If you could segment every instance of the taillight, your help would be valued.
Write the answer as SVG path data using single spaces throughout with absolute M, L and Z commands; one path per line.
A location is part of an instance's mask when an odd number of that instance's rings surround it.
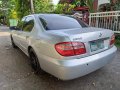
M 60 55 L 65 56 L 71 56 L 85 54 L 86 52 L 85 45 L 83 43 L 79 42 L 62 42 L 55 45 L 56 52 L 57 51 Z
M 113 45 L 115 42 L 115 35 L 112 35 L 110 42 L 110 45 Z

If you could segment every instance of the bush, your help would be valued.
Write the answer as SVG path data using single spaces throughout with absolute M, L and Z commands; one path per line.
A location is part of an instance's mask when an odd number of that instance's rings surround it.
M 63 4 L 58 4 L 55 9 L 55 13 L 58 14 L 72 14 L 73 8 L 76 6 L 69 4 L 65 3 Z
M 115 46 L 116 45 L 118 47 L 120 47 L 120 34 L 115 34 L 116 38 Z

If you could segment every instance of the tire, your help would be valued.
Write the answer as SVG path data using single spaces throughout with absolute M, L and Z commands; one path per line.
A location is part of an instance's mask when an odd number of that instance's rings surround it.
M 34 73 L 38 75 L 38 74 L 42 74 L 43 72 L 41 68 L 40 69 L 40 65 L 36 54 L 34 50 L 31 48 L 29 51 L 30 64 L 32 68 L 34 71 Z
M 12 37 L 12 35 L 10 36 L 12 45 L 13 48 L 17 48 L 17 46 L 16 46 Z

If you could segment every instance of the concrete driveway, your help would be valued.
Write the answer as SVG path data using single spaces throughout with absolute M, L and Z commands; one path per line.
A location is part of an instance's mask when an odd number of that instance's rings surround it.
M 8 32 L 6 32 L 7 27 L 0 27 L 0 90 L 120 90 L 120 50 L 118 50 L 118 51 L 115 58 L 113 62 L 107 65 L 101 69 L 94 72 L 83 77 L 79 78 L 69 81 L 62 81 L 46 73 L 43 74 L 38 76 L 34 74 L 34 73 L 29 64 L 29 60 L 27 56 L 21 51 L 18 49 L 14 49 L 12 48 Z

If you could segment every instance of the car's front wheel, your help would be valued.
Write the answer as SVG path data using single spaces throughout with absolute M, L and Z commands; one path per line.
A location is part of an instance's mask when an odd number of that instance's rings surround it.
M 35 74 L 39 74 L 39 73 L 43 72 L 40 67 L 40 65 L 36 54 L 34 50 L 32 48 L 29 50 L 29 54 L 30 62 L 31 66 L 35 72 Z

